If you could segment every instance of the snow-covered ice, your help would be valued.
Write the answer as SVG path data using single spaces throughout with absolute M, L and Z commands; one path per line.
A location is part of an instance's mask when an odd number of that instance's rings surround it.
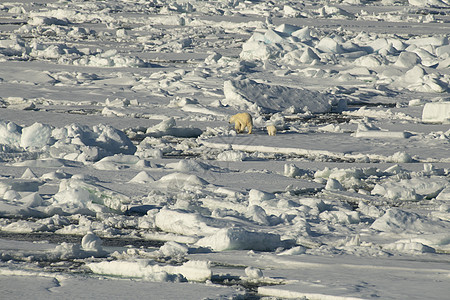
M 447 299 L 449 291 L 450 215 L 450 4 L 449 0 L 211 1 L 63 1 L 45 0 L 0 3 L 0 291 L 4 299 L 92 298 L 219 299 L 375 299 Z M 232 114 L 250 112 L 253 122 L 252 134 L 238 134 L 228 122 Z M 276 135 L 268 135 L 267 126 L 275 126 Z

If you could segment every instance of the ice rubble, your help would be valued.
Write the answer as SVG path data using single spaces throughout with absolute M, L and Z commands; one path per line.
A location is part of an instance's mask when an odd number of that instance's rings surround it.
M 421 178 L 403 179 L 398 182 L 389 182 L 378 184 L 375 186 L 371 192 L 374 195 L 380 195 L 393 200 L 410 200 L 415 201 L 424 198 L 433 198 L 439 195 L 440 192 L 443 191 L 446 186 L 448 186 L 448 180 L 444 178 L 440 177 L 433 177 L 427 178 L 419 177 Z
M 15 180 L 11 183 L 4 180 L 0 181 L 0 193 L 3 199 L 0 202 L 0 215 L 20 215 L 24 217 L 38 217 L 58 215 L 67 215 L 79 213 L 87 215 L 95 215 L 100 212 L 110 212 L 112 211 L 123 212 L 127 210 L 130 201 L 128 197 L 87 183 L 74 178 L 72 179 L 62 179 L 59 185 L 59 191 L 53 195 L 50 199 L 45 200 L 36 192 L 43 182 L 39 180 Z
M 113 50 L 96 52 L 91 53 L 88 49 L 78 49 L 74 47 L 70 47 L 65 44 L 42 44 L 38 42 L 30 43 L 25 42 L 20 36 L 12 36 L 10 40 L 2 40 L 0 44 L 0 53 L 8 57 L 13 57 L 17 56 L 30 59 L 39 59 L 56 60 L 58 63 L 79 66 L 102 67 L 147 67 L 151 66 L 138 57 L 132 57 L 120 54 L 117 50 Z M 71 35 L 72 31 L 58 27 L 58 31 L 63 31 L 63 34 Z M 18 30 L 22 34 L 26 34 L 31 30 L 27 28 L 22 28 Z M 48 25 L 46 24 L 33 24 L 33 26 Z M 87 35 L 92 34 L 92 32 L 84 34 Z M 50 19 L 43 19 L 44 21 Z
M 33 243 L 21 241 L 8 241 L 9 244 L 15 244 L 15 250 L 7 250 L 10 248 L 6 246 L 6 252 L 4 244 L 8 240 L 1 240 L 0 243 L 2 251 L 1 255 L 3 259 L 13 259 L 20 260 L 27 256 L 30 261 L 48 261 L 53 262 L 62 260 L 63 261 L 74 259 L 84 259 L 90 257 L 95 257 L 99 258 L 107 256 L 107 252 L 102 249 L 100 245 L 101 241 L 97 236 L 91 233 L 89 233 L 82 237 L 83 244 L 62 242 L 61 244 L 56 245 L 45 243 L 41 243 L 41 246 L 36 246 L 37 243 Z M 91 243 L 94 239 L 97 243 L 93 248 Z
M 239 192 L 230 187 L 218 187 L 211 184 L 217 169 L 196 160 L 183 160 L 154 168 L 155 164 L 141 158 L 159 159 L 173 148 L 161 138 L 165 135 L 180 137 L 196 137 L 203 133 L 200 129 L 176 127 L 175 118 L 168 118 L 145 132 L 146 137 L 136 148 L 122 132 L 107 126 L 88 127 L 77 125 L 56 128 L 38 123 L 23 127 L 10 122 L 0 122 L 0 143 L 17 150 L 35 152 L 43 158 L 11 164 L 15 167 L 29 167 L 21 178 L 0 178 L 0 214 L 15 217 L 34 217 L 40 220 L 1 220 L 2 232 L 55 232 L 59 234 L 85 234 L 80 245 L 63 243 L 52 252 L 56 260 L 106 255 L 96 234 L 115 235 L 127 234 L 153 238 L 181 240 L 188 244 L 166 243 L 154 255 L 185 258 L 192 248 L 217 251 L 236 250 L 275 251 L 274 256 L 296 257 L 305 254 L 355 253 L 359 255 L 381 256 L 396 253 L 418 254 L 448 251 L 448 206 L 444 203 L 449 199 L 448 170 L 426 165 L 423 171 L 412 172 L 395 165 L 383 171 L 373 168 L 327 168 L 314 171 L 301 169 L 293 164 L 286 164 L 281 175 L 294 179 L 305 178 L 318 182 L 324 189 L 313 199 L 290 187 L 275 193 L 264 191 L 265 186 Z M 281 68 L 272 73 L 280 77 L 299 74 L 309 77 L 334 77 L 344 82 L 355 79 L 417 92 L 447 92 L 449 79 L 443 70 L 448 67 L 450 48 L 447 36 L 411 38 L 378 34 L 330 34 L 311 28 L 284 24 L 275 28 L 270 21 L 241 23 L 208 21 L 171 13 L 205 12 L 215 14 L 216 10 L 204 1 L 166 4 L 160 0 L 162 15 L 137 21 L 147 24 L 139 30 L 152 30 L 154 25 L 223 28 L 240 32 L 241 28 L 256 28 L 255 33 L 242 47 L 241 60 L 262 60 L 264 69 L 270 72 L 271 63 Z M 16 34 L 0 41 L 1 60 L 50 60 L 59 64 L 94 67 L 149 67 L 143 59 L 123 55 L 114 49 L 110 51 L 83 49 L 65 44 L 29 40 L 26 35 L 59 36 L 93 40 L 101 37 L 115 42 L 136 40 L 145 47 L 152 43 L 151 36 L 136 37 L 132 29 L 114 28 L 120 23 L 101 10 L 96 13 L 61 8 L 61 10 L 31 12 L 27 24 L 16 30 Z M 227 79 L 223 87 L 225 99 L 210 109 L 195 100 L 175 99 L 168 105 L 192 113 L 200 112 L 223 117 L 215 108 L 224 108 L 219 104 L 255 112 L 314 113 L 329 112 L 336 103 L 329 94 L 239 78 Z M 178 267 L 158 265 L 141 257 L 151 255 L 143 249 L 131 249 L 115 256 L 116 261 L 93 262 L 87 265 L 94 273 L 160 281 L 209 281 L 213 272 L 207 262 L 189 261 Z M 290 17 L 315 16 L 323 18 L 370 19 L 370 15 L 352 13 L 329 5 L 307 11 L 285 5 L 269 12 L 270 3 L 258 5 L 248 1 L 221 1 L 221 10 L 225 15 L 234 12 Z M 100 174 L 130 170 L 128 179 L 134 189 L 150 188 L 149 196 L 129 197 L 100 186 L 83 174 L 71 176 L 59 170 L 39 176 L 40 168 L 62 168 L 72 165 L 76 159 Z M 163 75 L 155 74 L 155 84 L 146 78 L 130 78 L 135 90 L 144 89 L 156 94 L 165 84 L 171 92 L 186 86 L 171 83 L 186 75 L 182 70 Z M 422 122 L 448 123 L 447 102 L 425 104 Z M 370 116 L 381 119 L 418 121 L 393 112 L 363 108 L 347 115 L 358 117 Z M 357 130 L 355 137 L 407 139 L 405 131 Z M 230 163 L 258 157 L 238 150 L 226 150 L 216 155 L 219 161 Z M 235 63 L 233 59 L 214 55 L 204 62 L 213 69 L 209 75 Z M 46 84 L 77 82 L 61 73 L 36 72 Z M 196 41 L 189 38 L 158 46 L 177 51 L 188 51 Z M 128 116 L 119 110 L 125 102 L 108 100 L 102 115 Z M 102 21 L 114 34 L 110 35 L 79 27 L 84 23 Z M 411 201 L 440 206 L 430 209 L 429 215 L 410 212 Z M 398 152 L 385 161 L 408 163 L 414 160 L 407 152 Z M 261 269 L 247 267 L 244 274 L 254 280 L 263 280 Z M 409 4 L 425 7 L 446 6 L 443 1 L 414 1 Z M 320 132 L 345 133 L 339 125 L 320 127 Z M 59 184 L 59 190 L 44 194 L 38 191 Z M 201 78 L 208 76 L 206 68 L 194 75 Z M 345 4 L 360 5 L 366 1 L 348 0 Z M 322 65 L 336 66 L 331 72 L 320 69 Z M 276 291 L 275 296 L 302 294 Z M 239 61 L 240 71 L 252 64 Z M 406 1 L 382 1 L 403 6 Z M 9 11 L 23 14 L 27 13 L 18 7 Z M 91 7 L 100 8 L 100 3 L 90 3 Z M 21 260 L 27 257 L 26 253 L 16 256 Z M 138 213 L 138 217 L 128 217 L 128 213 Z M 393 202 L 401 208 L 388 208 Z M 236 174 L 226 168 L 220 172 Z M 16 101 L 17 108 L 23 104 Z
M 436 0 L 408 0 L 408 3 L 411 5 L 422 7 L 448 7 L 449 5 L 446 1 Z
M 314 77 L 341 77 L 342 81 L 357 79 L 374 81 L 380 84 L 389 85 L 395 89 L 407 89 L 413 91 L 442 93 L 448 90 L 449 78 L 445 73 L 440 73 L 438 69 L 444 69 L 448 66 L 449 50 L 449 43 L 448 36 L 418 37 L 408 39 L 376 36 L 371 36 L 363 32 L 355 36 L 345 38 L 335 34 L 326 34 L 310 28 L 283 24 L 276 27 L 257 31 L 243 44 L 240 56 L 241 60 L 250 60 L 271 61 L 287 70 Z M 313 72 L 316 64 L 336 65 L 341 64 L 347 67 L 332 74 L 317 70 Z M 286 70 L 283 74 L 289 74 Z
M 405 172 L 399 165 L 395 165 L 383 171 L 374 168 L 360 169 L 356 168 L 348 169 L 332 169 L 326 168 L 315 172 L 314 176 L 316 180 L 326 180 L 326 185 L 325 189 L 334 190 L 358 190 L 362 193 L 367 193 L 369 190 L 372 195 L 382 196 L 387 199 L 394 200 L 416 201 L 424 199 L 430 199 L 438 197 L 449 185 L 448 179 L 444 175 L 448 170 L 439 170 L 430 164 L 424 164 L 424 169 L 422 172 L 414 173 Z M 371 183 L 369 178 L 380 178 L 387 175 L 389 176 L 383 180 L 377 180 Z M 404 175 L 402 179 L 401 173 Z
M 50 207 L 49 211 L 55 210 L 57 211 L 62 210 L 62 212 L 76 213 L 78 209 L 82 210 L 86 208 L 88 213 L 105 212 L 114 211 L 123 212 L 128 208 L 127 205 L 130 201 L 129 197 L 103 188 L 98 187 L 76 179 L 63 179 L 60 184 L 58 193 L 53 196 L 53 202 Z
M 125 154 L 134 154 L 136 148 L 126 135 L 122 132 L 108 125 L 100 124 L 91 128 L 85 125 L 73 124 L 60 128 L 56 128 L 40 123 L 35 123 L 29 126 L 22 127 L 12 122 L 6 121 L 0 121 L 0 143 L 11 146 L 25 149 L 29 151 L 48 151 L 52 157 L 72 160 L 85 161 L 95 161 L 107 156 L 120 153 Z
M 155 215 L 155 226 L 164 231 L 185 235 L 197 236 L 197 241 L 194 246 L 201 247 L 207 247 L 217 251 L 244 249 L 249 249 L 267 251 L 273 250 L 282 245 L 279 234 L 275 234 L 255 231 L 249 231 L 242 228 L 234 228 L 229 226 L 237 225 L 232 222 L 219 218 L 213 217 L 209 217 L 183 210 L 169 209 L 164 208 Z
M 292 199 L 287 195 L 277 195 L 253 189 L 246 195 L 233 195 L 240 198 L 244 196 L 244 202 L 238 203 L 227 209 L 212 199 L 194 198 L 186 209 L 177 209 L 173 206 L 149 211 L 148 215 L 141 219 L 142 228 L 155 228 L 178 235 L 195 237 L 190 241 L 198 247 L 208 247 L 217 251 L 237 249 L 248 249 L 269 251 L 286 246 L 288 240 L 300 237 L 292 233 L 277 234 L 259 230 L 250 231 L 242 228 L 231 219 L 227 220 L 224 216 L 240 216 L 259 226 L 272 226 L 284 221 L 288 224 L 298 224 L 302 236 L 310 237 L 313 225 L 303 217 L 306 215 L 327 223 L 344 225 L 359 224 L 367 217 L 376 220 L 371 228 L 378 230 L 391 232 L 398 229 L 390 229 L 377 224 L 409 224 L 408 221 L 403 222 L 402 211 L 394 215 L 384 214 L 382 210 L 360 204 L 360 211 L 353 211 L 335 202 L 324 202 L 318 199 Z M 60 190 L 52 198 L 44 200 L 35 192 L 22 198 L 18 181 L 14 181 L 15 186 L 5 185 L 3 190 L 2 213 L 9 212 L 18 215 L 39 217 L 78 214 L 93 216 L 112 212 L 118 214 L 116 218 L 130 208 L 131 200 L 124 196 L 75 179 L 61 179 Z M 325 189 L 332 191 L 357 191 L 368 196 L 370 189 L 374 195 L 382 195 L 387 199 L 398 200 L 421 200 L 417 196 L 435 198 L 444 197 L 449 182 L 437 174 L 444 175 L 447 171 L 425 166 L 424 170 L 429 178 L 425 177 L 406 179 L 397 182 L 396 176 L 404 171 L 395 166 L 385 171 L 381 171 L 374 168 L 362 169 L 326 169 L 316 172 L 314 176 L 319 181 L 323 179 L 327 182 Z M 169 193 L 177 193 L 182 190 L 208 193 L 212 190 L 205 182 L 199 181 L 195 175 L 173 173 L 156 181 L 148 181 L 156 187 L 166 186 Z M 18 232 L 36 232 L 48 230 L 51 223 L 34 224 L 20 220 L 3 227 L 3 231 Z M 85 234 L 93 229 L 103 231 L 105 227 L 80 220 L 78 229 L 70 225 L 58 230 L 59 233 L 80 232 Z M 98 239 L 87 234 L 83 249 L 92 251 L 102 252 Z M 444 225 L 435 220 L 429 221 L 420 216 L 413 215 L 413 221 L 421 226 L 422 232 L 426 227 L 419 224 L 428 224 L 434 229 Z M 195 172 L 205 168 L 193 162 L 171 164 L 170 168 L 181 166 L 184 171 L 188 169 Z M 294 166 L 286 167 L 286 176 L 308 176 L 308 172 L 301 170 Z M 416 197 L 412 199 L 402 195 L 391 197 L 397 189 L 404 191 L 410 188 Z M 201 214 L 194 209 L 201 203 L 203 209 L 211 210 L 211 216 Z M 29 209 L 27 213 L 6 208 L 7 203 L 18 208 Z M 387 179 L 380 182 L 380 178 L 388 175 Z M 26 184 L 26 191 L 30 190 L 30 185 Z M 382 186 L 385 193 L 379 193 Z M 436 245 L 426 242 L 430 247 Z M 31 214 L 30 209 L 34 209 L 35 213 Z M 145 219 L 149 225 L 144 226 Z M 32 178 L 26 182 L 34 182 Z M 398 183 L 404 185 L 397 188 Z M 181 205 L 182 198 L 177 201 Z M 42 184 L 35 180 L 37 185 Z

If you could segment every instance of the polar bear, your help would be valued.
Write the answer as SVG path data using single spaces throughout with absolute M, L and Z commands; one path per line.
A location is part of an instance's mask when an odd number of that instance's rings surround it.
M 235 129 L 237 133 L 242 133 L 246 127 L 248 131 L 248 135 L 252 133 L 253 123 L 251 115 L 249 113 L 243 112 L 245 113 L 239 113 L 235 115 L 231 116 L 230 120 L 229 121 L 230 124 L 233 123 L 235 124 Z
M 277 131 L 276 127 L 273 125 L 267 125 L 266 128 L 269 136 L 275 136 Z

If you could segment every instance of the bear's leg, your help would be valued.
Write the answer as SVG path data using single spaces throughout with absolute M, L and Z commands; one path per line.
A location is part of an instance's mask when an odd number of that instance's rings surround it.
M 241 123 L 240 128 L 240 132 L 244 132 L 246 125 L 243 123 Z
M 242 126 L 240 122 L 238 121 L 236 121 L 235 124 L 235 130 L 238 134 L 239 133 L 241 132 L 241 128 Z
M 248 133 L 249 134 L 253 133 L 252 132 L 252 124 L 249 124 L 247 125 Z

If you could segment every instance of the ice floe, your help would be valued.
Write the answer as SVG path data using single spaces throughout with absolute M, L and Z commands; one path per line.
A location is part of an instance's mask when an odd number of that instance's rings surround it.
M 0 86 L 0 279 L 4 295 L 38 299 L 74 297 L 141 298 L 226 299 L 256 298 L 385 299 L 443 299 L 448 295 L 447 256 L 450 252 L 449 115 L 450 52 L 448 22 L 450 4 L 447 0 L 245 1 L 156 1 L 49 2 L 0 3 Z M 228 122 L 230 115 L 247 112 L 254 118 L 252 134 L 238 134 Z M 267 126 L 275 126 L 277 135 L 268 135 Z

